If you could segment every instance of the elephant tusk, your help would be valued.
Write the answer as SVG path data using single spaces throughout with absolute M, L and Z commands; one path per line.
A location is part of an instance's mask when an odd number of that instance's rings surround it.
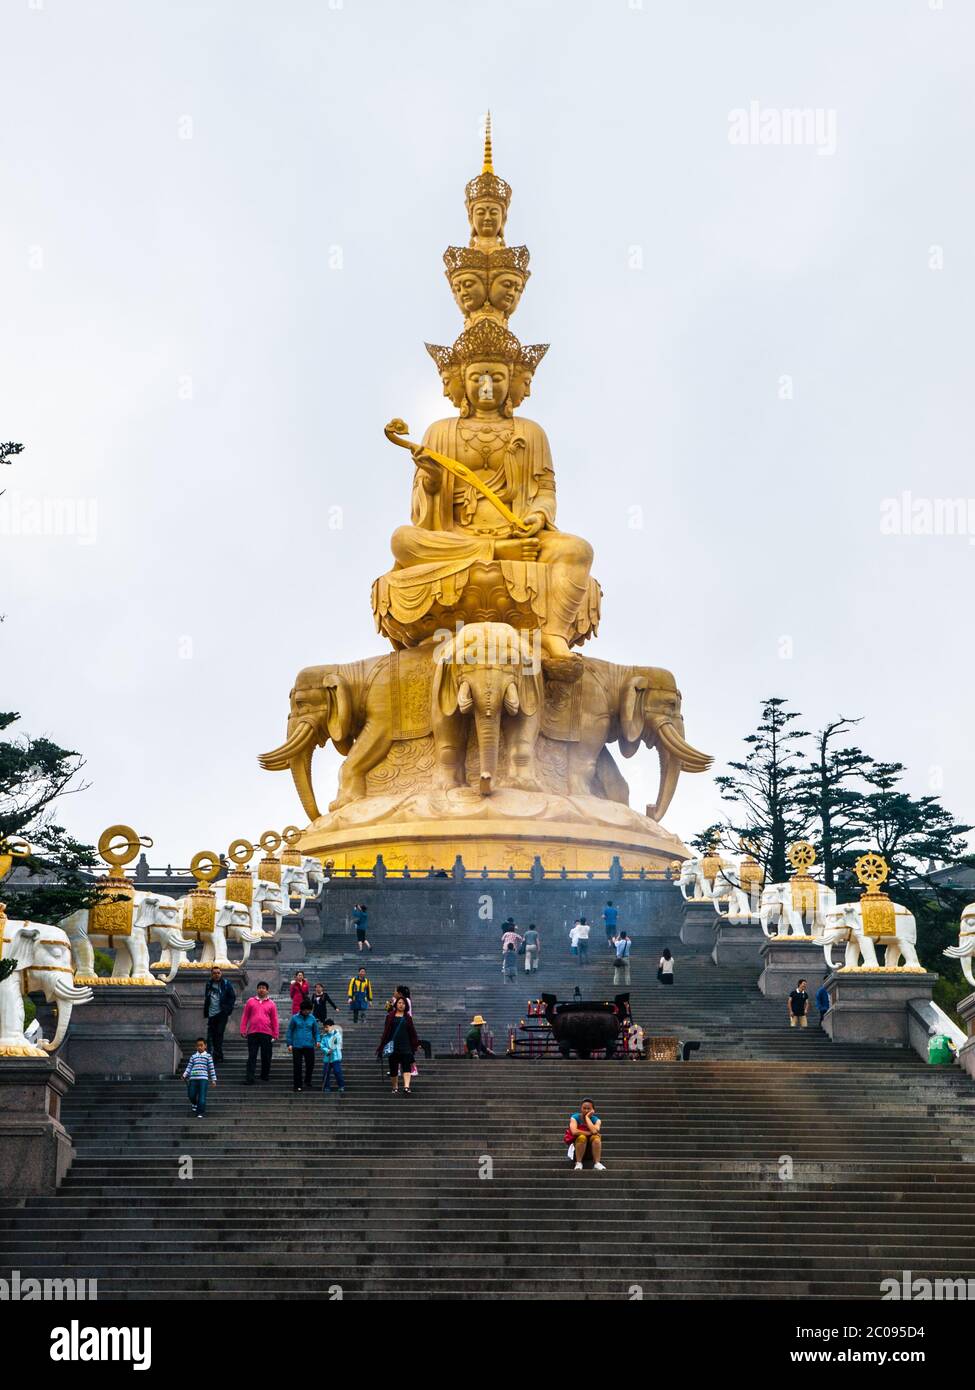
M 314 749 L 309 741 L 291 763 L 291 771 L 295 787 L 304 810 L 312 821 L 318 819 L 320 813 L 314 792 L 311 775 L 311 762 Z
M 657 750 L 660 770 L 656 802 L 647 808 L 646 814 L 649 819 L 659 822 L 669 809 L 675 793 L 681 770 L 681 763 L 678 757 L 669 750 L 659 745 Z
M 314 726 L 306 720 L 302 720 L 281 746 L 266 753 L 259 755 L 258 760 L 264 770 L 283 770 L 289 766 L 297 755 L 312 747 L 316 736 Z
M 707 770 L 713 762 L 712 757 L 696 749 L 685 740 L 669 719 L 663 719 L 658 724 L 656 730 L 658 744 L 680 761 L 681 770 L 688 772 L 702 772 Z

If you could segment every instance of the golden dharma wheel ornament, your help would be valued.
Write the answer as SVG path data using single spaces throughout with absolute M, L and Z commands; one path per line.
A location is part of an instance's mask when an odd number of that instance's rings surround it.
M 253 902 L 253 875 L 248 865 L 256 849 L 249 840 L 241 838 L 233 841 L 228 848 L 228 858 L 233 866 L 225 881 L 226 893 L 226 900 L 241 903 L 251 909 Z
M 889 868 L 883 856 L 874 852 L 869 852 L 855 860 L 854 871 L 863 889 L 860 901 L 861 917 L 864 935 L 873 938 L 880 938 L 894 934 L 896 927 L 895 905 L 881 886 L 889 876 Z
M 282 880 L 281 871 L 281 862 L 276 853 L 282 842 L 282 838 L 277 832 L 269 830 L 260 837 L 259 846 L 265 851 L 265 856 L 258 864 L 257 873 L 259 879 L 280 885 Z
M 281 863 L 297 867 L 301 865 L 302 856 L 297 847 L 302 833 L 298 826 L 288 825 L 280 834 L 285 847 L 281 852 L 280 857 Z
M 187 896 L 182 925 L 184 931 L 198 935 L 213 932 L 215 926 L 216 906 L 216 896 L 209 885 L 219 874 L 221 867 L 219 856 L 209 850 L 196 853 L 190 862 L 190 871 L 197 881 L 197 885 Z
M 793 910 L 800 914 L 804 921 L 815 917 L 818 889 L 817 881 L 810 875 L 809 870 L 816 861 L 815 847 L 809 841 L 796 841 L 787 852 L 787 857 L 794 871 L 790 881 Z
M 137 857 L 141 848 L 151 847 L 153 842 L 150 837 L 140 837 L 133 828 L 124 824 L 116 824 L 106 829 L 98 839 L 98 853 L 109 867 L 109 873 L 98 882 L 99 896 L 89 911 L 89 934 L 131 936 L 134 915 L 135 887 L 123 872 L 124 866 Z

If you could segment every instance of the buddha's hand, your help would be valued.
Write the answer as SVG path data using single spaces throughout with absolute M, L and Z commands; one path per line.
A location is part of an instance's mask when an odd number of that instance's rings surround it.
M 441 465 L 426 452 L 420 445 L 410 451 L 415 464 L 423 476 L 423 486 L 428 493 L 436 492 L 440 488 L 443 471 Z
M 534 537 L 547 525 L 547 519 L 544 513 L 540 512 L 531 512 L 523 520 L 523 525 L 524 529 L 522 533 L 525 537 Z

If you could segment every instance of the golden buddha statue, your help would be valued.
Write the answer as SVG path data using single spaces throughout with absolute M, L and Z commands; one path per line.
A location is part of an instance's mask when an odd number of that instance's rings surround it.
M 411 514 L 390 538 L 394 565 L 372 585 L 373 618 L 393 649 L 359 661 L 306 667 L 294 680 L 285 742 L 260 757 L 267 770 L 290 769 L 309 823 L 300 843 L 305 854 L 328 854 L 340 868 L 368 869 L 380 852 L 387 867 L 429 862 L 527 869 L 539 854 L 546 869 L 606 869 L 615 857 L 630 872 L 673 863 L 688 851 L 661 823 L 682 773 L 702 772 L 711 760 L 684 739 L 681 695 L 671 671 L 648 665 L 615 665 L 574 651 L 598 630 L 601 596 L 588 540 L 557 527 L 555 474 L 548 438 L 539 423 L 514 413 L 527 397 L 548 344 L 522 344 L 509 328 L 530 276 L 528 248 L 504 244 L 512 189 L 495 174 L 488 117 L 482 170 L 464 189 L 471 242 L 444 252 L 445 273 L 464 327 L 451 346 L 426 343 L 455 414 L 434 421 L 416 444 L 399 418 L 385 425 L 386 438 L 411 452 Z M 630 807 L 627 784 L 610 748 L 615 744 L 625 759 L 642 747 L 656 750 L 660 763 L 659 793 L 644 814 Z M 329 742 L 343 755 L 337 792 L 322 815 L 312 779 L 312 754 Z

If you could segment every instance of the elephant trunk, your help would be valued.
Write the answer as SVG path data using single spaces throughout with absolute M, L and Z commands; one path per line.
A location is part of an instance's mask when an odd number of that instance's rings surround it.
M 967 982 L 975 989 L 975 976 L 972 969 L 972 958 L 975 953 L 975 935 L 965 933 L 967 939 L 966 944 L 947 948 L 942 952 L 948 957 L 960 961 L 963 973 Z
M 475 726 L 477 735 L 479 752 L 479 788 L 481 795 L 488 795 L 492 793 L 497 770 L 500 738 L 499 728 L 500 720 L 500 702 L 495 709 L 492 705 L 486 709 L 475 708 Z
M 58 1008 L 57 1025 L 54 1038 L 50 1041 L 43 1041 L 39 1044 L 45 1052 L 53 1053 L 62 1045 L 70 1022 L 74 1005 L 88 1003 L 93 997 L 93 991 L 88 987 L 79 987 L 63 984 L 59 981 L 54 984 L 53 992 Z
M 183 957 L 194 950 L 197 943 L 195 938 L 184 937 L 178 929 L 158 929 L 154 934 L 169 954 L 169 963 L 168 972 L 165 977 L 165 983 L 170 983 L 175 979 L 180 966 L 183 962 Z

